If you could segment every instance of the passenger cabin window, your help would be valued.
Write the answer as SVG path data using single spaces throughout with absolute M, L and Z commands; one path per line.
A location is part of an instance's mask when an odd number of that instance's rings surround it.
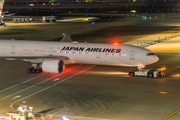
M 156 55 L 154 53 L 146 53 L 146 56 Z
M 85 54 L 85 52 L 80 52 L 80 54 Z

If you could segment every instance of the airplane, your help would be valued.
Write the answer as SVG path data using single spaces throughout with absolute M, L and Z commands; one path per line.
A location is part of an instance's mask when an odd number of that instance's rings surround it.
M 28 74 L 29 73 L 40 73 L 43 71 L 49 73 L 61 73 L 64 71 L 65 65 L 66 64 L 78 63 L 85 64 L 108 65 L 115 66 L 125 66 L 138 67 L 138 70 L 146 66 L 144 65 L 148 65 L 156 62 L 159 60 L 158 56 L 157 56 L 149 50 L 146 49 L 141 47 L 129 45 L 114 43 L 116 44 L 98 43 L 80 43 L 72 41 L 71 37 L 67 34 L 63 34 L 64 36 L 60 42 L 35 41 L 31 41 L 13 40 L 0 40 L 0 58 L 4 58 L 8 60 L 14 60 L 19 59 L 33 63 L 32 64 L 32 68 L 27 69 Z
M 3 21 L 4 17 L 8 17 L 14 15 L 15 15 L 15 13 L 7 14 L 4 13 L 8 13 L 8 11 L 4 12 L 2 12 L 4 4 L 4 1 L 6 0 L 0 0 L 0 20 Z

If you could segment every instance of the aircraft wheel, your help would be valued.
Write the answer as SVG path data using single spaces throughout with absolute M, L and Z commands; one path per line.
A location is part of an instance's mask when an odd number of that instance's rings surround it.
M 129 75 L 130 77 L 134 77 L 134 73 L 132 72 L 130 72 Z
M 34 69 L 30 70 L 33 72 L 31 73 L 36 73 L 36 70 Z
M 27 73 L 31 73 L 32 72 L 30 67 L 28 70 L 27 68 Z
M 40 70 L 38 69 L 35 70 L 36 73 L 40 73 Z

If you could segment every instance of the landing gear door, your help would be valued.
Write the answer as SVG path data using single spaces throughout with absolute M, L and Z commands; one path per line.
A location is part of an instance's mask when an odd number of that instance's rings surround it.
M 130 51 L 130 60 L 135 60 L 135 51 Z
M 49 47 L 49 56 L 53 56 L 53 47 Z
M 96 58 L 101 58 L 101 53 L 99 52 L 96 53 Z
M 11 46 L 11 54 L 15 54 L 15 46 Z

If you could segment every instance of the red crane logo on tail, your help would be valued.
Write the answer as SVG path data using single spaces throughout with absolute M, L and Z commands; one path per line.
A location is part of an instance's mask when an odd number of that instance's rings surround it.
M 0 11 L 2 11 L 2 7 L 0 5 Z

